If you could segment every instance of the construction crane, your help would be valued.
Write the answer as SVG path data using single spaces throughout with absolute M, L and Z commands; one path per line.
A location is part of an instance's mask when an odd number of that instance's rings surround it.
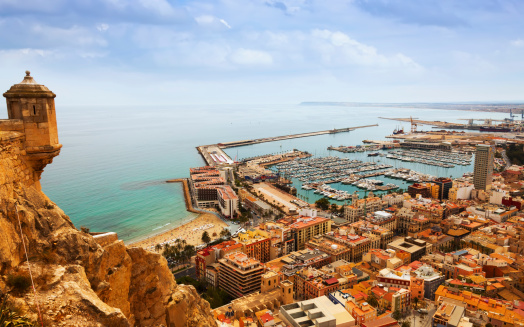
M 513 115 L 512 110 L 511 108 L 510 111 L 510 118 L 512 122 L 516 116 L 517 115 Z
M 412 134 L 417 132 L 417 123 L 414 123 L 413 119 L 410 115 L 411 127 L 411 132 Z

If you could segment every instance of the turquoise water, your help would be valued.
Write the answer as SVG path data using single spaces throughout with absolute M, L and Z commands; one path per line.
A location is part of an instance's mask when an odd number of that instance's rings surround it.
M 505 118 L 507 114 L 456 111 L 379 108 L 356 108 L 325 106 L 269 105 L 138 107 L 108 107 L 62 106 L 57 102 L 57 112 L 60 142 L 64 145 L 61 154 L 44 171 L 42 185 L 44 192 L 68 214 L 76 226 L 87 226 L 93 231 L 115 231 L 126 243 L 171 228 L 195 217 L 186 211 L 181 186 L 177 184 L 165 184 L 164 180 L 187 176 L 189 167 L 204 165 L 204 161 L 195 149 L 198 145 L 288 134 L 379 123 L 379 127 L 361 129 L 346 133 L 333 134 L 227 149 L 227 153 L 234 159 L 289 150 L 295 148 L 308 151 L 318 156 L 334 155 L 372 161 L 364 154 L 344 154 L 326 149 L 330 145 L 358 145 L 364 139 L 383 139 L 400 123 L 393 121 L 378 119 L 379 116 L 392 117 L 418 117 L 422 119 L 451 121 L 461 118 Z M 447 169 L 413 163 L 393 161 L 393 165 L 406 167 L 440 176 L 459 176 L 473 168 L 460 166 L 452 169 Z M 353 186 L 332 184 L 333 187 L 352 190 Z M 384 163 L 391 161 L 383 157 L 374 157 Z M 314 200 L 313 193 L 300 190 Z M 403 123 L 404 128 L 409 130 L 409 124 Z

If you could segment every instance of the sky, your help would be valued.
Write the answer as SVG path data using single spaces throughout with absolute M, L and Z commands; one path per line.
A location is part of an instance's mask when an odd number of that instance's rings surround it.
M 524 101 L 524 0 L 219 0 L 215 1 L 119 0 L 0 0 L 0 89 L 6 90 L 23 79 L 25 70 L 30 70 L 36 81 L 46 85 L 57 94 L 57 103 L 75 105 L 144 105 L 298 103 L 306 101 L 383 102 L 417 102 Z

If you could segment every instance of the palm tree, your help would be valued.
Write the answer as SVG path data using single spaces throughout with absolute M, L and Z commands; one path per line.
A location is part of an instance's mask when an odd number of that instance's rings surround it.
M 204 232 L 201 237 L 202 242 L 203 242 L 207 245 L 211 240 L 209 235 L 207 231 L 204 231 Z
M 163 248 L 162 247 L 159 243 L 157 245 L 156 243 L 155 249 L 157 252 L 161 252 L 159 251 Z
M 185 261 L 189 261 L 196 253 L 195 247 L 192 245 L 186 244 L 188 245 L 185 245 L 183 252 Z

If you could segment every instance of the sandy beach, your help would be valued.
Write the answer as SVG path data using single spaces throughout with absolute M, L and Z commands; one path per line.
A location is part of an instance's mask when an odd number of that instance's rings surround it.
M 220 237 L 220 233 L 223 228 L 227 227 L 227 224 L 213 214 L 204 213 L 199 215 L 196 219 L 183 225 L 158 235 L 153 236 L 144 240 L 129 244 L 129 246 L 136 247 L 141 247 L 150 251 L 157 252 L 155 248 L 156 244 L 162 244 L 166 242 L 173 242 L 178 238 L 185 239 L 187 243 L 196 246 L 202 244 L 201 237 L 204 231 L 207 231 L 212 241 Z M 216 236 L 212 235 L 216 232 Z

